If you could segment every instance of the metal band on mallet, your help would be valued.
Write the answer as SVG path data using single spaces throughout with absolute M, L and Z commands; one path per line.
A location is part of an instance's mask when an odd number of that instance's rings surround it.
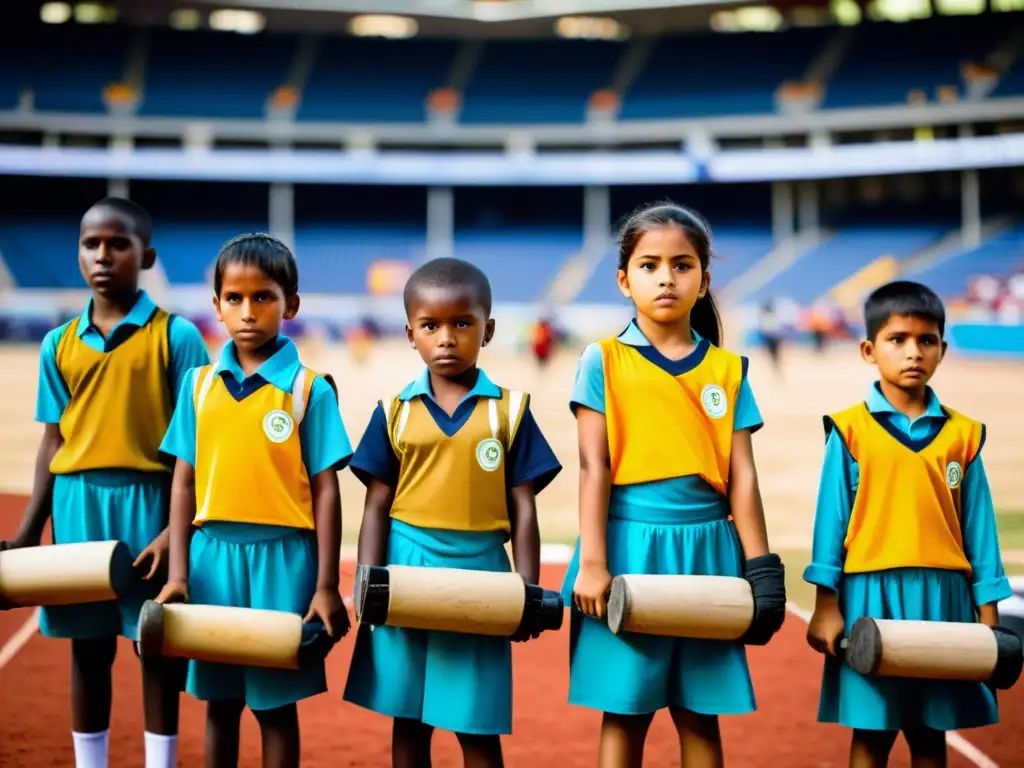
M 373 626 L 389 626 L 496 636 L 511 636 L 521 629 L 533 633 L 560 629 L 565 606 L 559 593 L 528 584 L 517 573 L 390 565 L 386 567 L 359 565 L 357 569 L 354 599 L 357 622 Z

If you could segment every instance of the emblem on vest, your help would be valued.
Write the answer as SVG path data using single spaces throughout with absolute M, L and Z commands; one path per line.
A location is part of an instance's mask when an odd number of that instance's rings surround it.
M 476 452 L 476 456 L 478 463 L 483 470 L 490 472 L 495 470 L 501 465 L 502 451 L 502 447 L 499 441 L 493 438 L 486 438 L 477 445 Z
M 946 472 L 946 480 L 947 484 L 950 489 L 956 489 L 961 483 L 963 475 L 963 470 L 960 464 L 955 461 L 947 463 Z
M 271 410 L 264 418 L 263 423 L 263 429 L 268 439 L 275 443 L 282 443 L 288 440 L 292 433 L 294 428 L 294 423 L 290 415 L 279 409 Z
M 708 415 L 714 419 L 720 418 L 726 414 L 728 407 L 724 390 L 718 385 L 711 384 L 704 387 L 701 393 L 701 400 L 703 407 Z

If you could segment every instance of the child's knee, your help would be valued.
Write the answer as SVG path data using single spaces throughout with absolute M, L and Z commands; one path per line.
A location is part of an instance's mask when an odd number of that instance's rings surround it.
M 627 715 L 604 712 L 602 724 L 605 729 L 612 728 L 619 731 L 628 736 L 638 738 L 644 738 L 653 720 L 654 713 L 634 715 Z
M 261 710 L 253 710 L 253 714 L 263 729 L 285 730 L 297 729 L 298 725 L 297 708 L 295 704 L 289 704 L 277 708 Z
M 719 719 L 717 715 L 702 714 L 681 707 L 672 707 L 670 711 L 672 719 L 680 736 L 688 735 L 695 736 L 707 741 L 715 742 L 720 741 Z
M 98 671 L 102 670 L 107 671 L 112 667 L 116 655 L 117 643 L 116 637 L 110 637 L 83 639 L 75 639 L 71 640 L 72 663 L 79 672 Z
M 852 739 L 852 749 L 856 752 L 866 753 L 876 760 L 883 760 L 888 757 L 898 734 L 896 731 L 873 730 L 854 729 Z
M 245 707 L 245 703 L 244 699 L 216 699 L 208 702 L 207 707 L 207 718 L 210 723 L 220 726 L 227 725 L 236 724 L 240 721 L 242 713 Z

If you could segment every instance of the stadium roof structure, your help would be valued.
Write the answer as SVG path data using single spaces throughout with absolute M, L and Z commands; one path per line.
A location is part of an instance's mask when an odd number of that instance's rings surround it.
M 317 31 L 327 34 L 345 33 L 353 17 L 365 14 L 406 16 L 417 20 L 417 36 L 436 37 L 554 37 L 556 20 L 566 17 L 592 17 L 616 22 L 631 35 L 651 35 L 665 32 L 708 29 L 710 17 L 715 11 L 740 7 L 750 3 L 715 0 L 192 0 L 188 6 L 204 14 L 225 9 L 259 12 L 268 30 Z M 153 26 L 167 25 L 172 14 L 182 7 L 179 0 L 101 0 L 104 6 L 116 8 L 118 21 Z M 813 17 L 816 10 L 821 24 L 833 23 L 827 0 L 802 0 L 799 4 L 806 17 Z M 797 0 L 776 0 L 769 4 L 781 10 L 793 5 Z

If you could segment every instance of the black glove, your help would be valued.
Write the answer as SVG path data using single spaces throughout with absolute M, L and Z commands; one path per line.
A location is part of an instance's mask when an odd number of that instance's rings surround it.
M 327 632 L 325 625 L 321 621 L 316 620 L 303 624 L 301 641 L 298 653 L 299 666 L 303 667 L 323 661 L 333 648 L 338 640 L 331 637 Z
M 786 605 L 785 572 L 784 565 L 777 554 L 770 553 L 747 560 L 744 566 L 744 577 L 750 584 L 754 602 L 754 617 L 750 626 L 740 641 L 748 645 L 765 645 L 781 627 L 785 619 Z

